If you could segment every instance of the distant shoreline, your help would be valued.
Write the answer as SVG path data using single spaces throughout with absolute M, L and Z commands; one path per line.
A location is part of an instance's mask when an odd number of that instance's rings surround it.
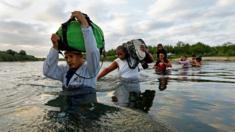
M 219 61 L 217 62 L 222 61 L 220 62 L 226 61 L 231 62 L 235 62 L 235 56 L 227 56 L 229 57 L 225 56 L 213 56 L 209 57 L 202 57 L 202 61 Z M 31 60 L 17 61 L 0 61 L 1 62 L 30 62 L 43 61 L 46 59 L 44 58 L 35 58 L 38 60 Z M 173 58 L 175 59 L 171 59 L 169 60 L 176 61 L 180 60 L 180 58 Z M 106 61 L 110 61 L 110 62 L 113 60 L 103 60 Z M 191 60 L 191 57 L 188 57 L 189 60 Z M 62 59 L 58 60 L 61 61 L 65 61 Z M 156 61 L 155 59 L 154 61 Z
M 203 57 L 202 60 L 205 61 L 235 61 L 235 56 L 230 56 L 232 57 Z
M 227 56 L 229 57 L 225 56 L 212 56 L 210 57 L 202 57 L 202 61 L 224 61 L 235 62 L 235 56 Z M 173 61 L 177 61 L 181 58 L 176 58 L 178 59 L 173 59 Z M 191 57 L 187 58 L 190 60 L 191 60 Z

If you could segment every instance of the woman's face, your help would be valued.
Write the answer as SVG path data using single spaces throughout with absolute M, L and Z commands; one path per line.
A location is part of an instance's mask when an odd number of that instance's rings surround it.
M 125 53 L 122 49 L 118 49 L 117 51 L 116 49 L 116 54 L 118 58 L 123 59 L 121 60 L 125 59 Z
M 164 59 L 165 55 L 162 53 L 159 54 L 159 58 L 160 60 Z

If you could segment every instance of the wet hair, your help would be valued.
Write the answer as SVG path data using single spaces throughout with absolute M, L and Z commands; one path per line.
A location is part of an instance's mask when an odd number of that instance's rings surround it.
M 162 54 L 164 55 L 165 58 L 165 54 L 163 52 L 159 52 L 159 55 Z
M 161 44 L 160 42 L 157 46 L 157 48 L 162 47 L 163 48 L 162 42 Z
M 162 43 L 160 43 L 156 46 L 163 46 Z
M 160 52 L 159 55 L 159 57 L 161 53 L 162 55 L 163 53 L 164 57 L 163 59 L 165 63 L 168 63 L 169 61 L 166 57 L 164 53 Z M 155 64 L 156 65 L 157 65 L 161 62 L 160 59 L 161 58 L 158 58 Z
M 128 53 L 126 48 L 123 46 L 121 45 L 117 47 L 116 50 L 117 51 L 118 50 L 122 50 L 126 55 Z
M 125 55 L 123 59 L 127 59 L 129 55 L 127 49 L 122 45 L 118 46 L 116 49 L 116 51 L 121 50 L 123 51 Z
M 196 61 L 201 62 L 202 59 L 199 55 L 197 58 L 196 56 Z

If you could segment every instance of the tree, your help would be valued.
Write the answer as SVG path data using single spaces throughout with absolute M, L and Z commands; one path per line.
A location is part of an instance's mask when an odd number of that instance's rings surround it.
M 5 52 L 8 54 L 13 55 L 17 54 L 17 52 L 10 49 L 9 49 Z
M 20 50 L 19 53 L 21 55 L 27 55 L 25 51 L 24 50 Z

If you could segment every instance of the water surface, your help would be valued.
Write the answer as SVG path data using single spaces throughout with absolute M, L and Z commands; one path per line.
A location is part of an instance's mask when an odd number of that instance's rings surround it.
M 144 130 L 154 131 L 158 130 L 165 131 L 175 130 L 180 131 L 231 131 L 235 131 L 235 73 L 235 62 L 207 62 L 200 68 L 196 68 L 182 69 L 180 65 L 174 63 L 170 75 L 158 75 L 154 73 L 154 70 L 150 69 L 141 72 L 141 79 L 140 83 L 142 93 L 146 90 L 154 90 L 156 91 L 152 106 L 149 112 L 145 113 L 139 110 L 119 107 L 115 105 L 111 102 L 111 98 L 113 91 L 119 82 L 118 78 L 117 71 L 113 72 L 97 83 L 97 92 L 99 104 L 93 106 L 87 111 L 71 115 L 61 112 L 59 108 L 50 106 L 45 104 L 58 98 L 59 93 L 61 90 L 61 83 L 44 77 L 42 74 L 42 62 L 17 62 L 5 63 L 0 62 L 0 131 L 48 131 L 65 130 L 110 131 L 146 131 Z M 103 67 L 107 66 L 110 62 L 105 62 Z

